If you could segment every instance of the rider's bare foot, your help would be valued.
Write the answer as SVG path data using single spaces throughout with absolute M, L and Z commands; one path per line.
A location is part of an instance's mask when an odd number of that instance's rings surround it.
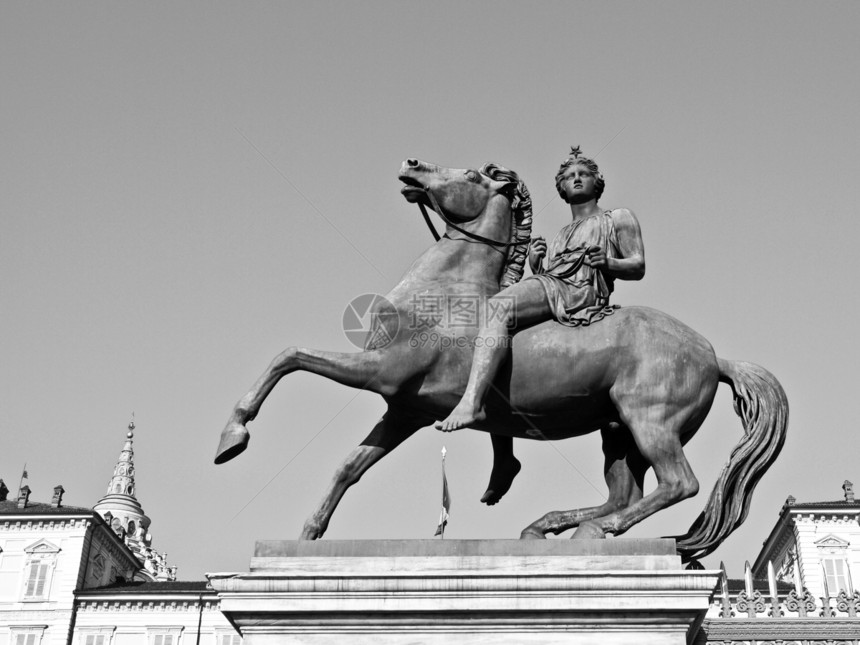
M 481 499 L 481 502 L 490 505 L 496 504 L 506 493 L 509 489 L 514 479 L 521 469 L 521 463 L 514 456 L 502 463 L 494 463 L 488 487 Z
M 476 410 L 470 405 L 461 401 L 445 420 L 435 422 L 434 427 L 438 430 L 445 432 L 449 432 L 472 426 L 473 424 L 485 420 L 486 414 L 482 407 Z

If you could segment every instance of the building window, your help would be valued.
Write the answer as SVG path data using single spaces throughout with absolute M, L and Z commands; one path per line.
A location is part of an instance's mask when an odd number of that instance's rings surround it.
M 215 633 L 215 645 L 242 645 L 242 637 L 234 629 L 228 628 L 216 628 Z
M 44 599 L 47 595 L 47 586 L 50 569 L 50 563 L 43 561 L 35 561 L 30 564 L 27 572 L 27 576 L 24 593 L 24 599 L 31 600 Z
M 81 630 L 77 640 L 77 645 L 110 645 L 115 627 L 105 627 L 103 628 L 85 628 Z
M 183 627 L 171 627 L 167 628 L 152 629 L 149 633 L 148 645 L 179 645 L 180 639 L 180 635 L 182 631 Z
M 12 628 L 11 632 L 10 645 L 40 645 L 44 631 L 44 627 L 36 629 L 28 628 Z
M 41 540 L 25 549 L 26 559 L 24 571 L 24 584 L 22 592 L 24 600 L 47 600 L 49 593 L 52 574 L 60 549 L 46 540 Z
M 97 630 L 88 630 L 81 633 L 78 643 L 81 645 L 110 645 L 113 631 L 114 628 L 105 628 Z
M 15 645 L 37 645 L 40 639 L 41 634 L 31 633 L 20 633 L 16 634 L 15 641 Z
M 844 591 L 850 595 L 853 591 L 851 583 L 849 567 L 847 561 L 842 557 L 826 557 L 822 558 L 822 563 L 825 575 L 826 589 L 829 597 L 835 597 L 840 591 Z

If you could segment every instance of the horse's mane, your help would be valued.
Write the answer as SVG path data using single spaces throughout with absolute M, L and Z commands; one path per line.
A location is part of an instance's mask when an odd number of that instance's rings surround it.
M 503 289 L 516 283 L 522 278 L 531 235 L 532 221 L 532 204 L 529 192 L 523 181 L 519 177 L 516 172 L 493 163 L 486 163 L 480 170 L 484 174 L 497 181 L 509 181 L 515 184 L 511 202 L 512 216 L 512 228 L 510 241 L 524 243 L 509 247 L 508 254 L 499 286 Z

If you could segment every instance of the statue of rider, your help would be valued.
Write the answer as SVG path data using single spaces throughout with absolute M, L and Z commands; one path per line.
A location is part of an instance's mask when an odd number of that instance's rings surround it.
M 579 147 L 573 147 L 569 156 L 562 162 L 555 179 L 558 194 L 570 207 L 572 221 L 556 235 L 549 247 L 541 236 L 533 238 L 529 250 L 529 263 L 533 274 L 495 295 L 514 305 L 496 308 L 507 314 L 498 316 L 481 328 L 476 342 L 469 380 L 462 399 L 445 420 L 435 422 L 435 428 L 444 431 L 453 431 L 479 423 L 485 419 L 484 399 L 491 384 L 508 353 L 510 336 L 517 331 L 550 319 L 569 326 L 590 325 L 613 313 L 614 309 L 609 303 L 615 279 L 640 280 L 645 274 L 644 248 L 639 223 L 633 212 L 625 208 L 604 211 L 597 203 L 604 190 L 605 181 L 594 160 L 582 155 Z M 493 434 L 494 462 L 489 487 L 480 501 L 494 505 L 507 491 L 521 466 L 513 453 L 513 438 Z M 543 266 L 548 249 L 549 263 Z

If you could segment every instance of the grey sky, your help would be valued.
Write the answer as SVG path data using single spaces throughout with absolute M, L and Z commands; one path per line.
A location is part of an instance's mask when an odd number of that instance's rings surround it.
M 255 538 L 294 538 L 339 462 L 384 411 L 382 401 L 306 374 L 283 380 L 252 427 L 250 450 L 224 467 L 211 465 L 219 433 L 232 406 L 280 349 L 293 344 L 336 350 L 351 349 L 340 328 L 344 306 L 359 293 L 387 292 L 431 239 L 416 210 L 400 197 L 396 169 L 409 156 L 462 168 L 492 160 L 518 171 L 532 191 L 538 233 L 550 238 L 570 217 L 554 192 L 553 175 L 572 143 L 596 155 L 608 182 L 601 204 L 635 209 L 643 228 L 648 269 L 644 282 L 619 285 L 615 301 L 662 308 L 704 334 L 722 357 L 759 362 L 784 382 L 792 408 L 788 442 L 781 458 L 759 486 L 748 522 L 706 564 L 725 559 L 733 574 L 756 553 L 788 493 L 809 501 L 838 498 L 843 479 L 857 479 L 858 296 L 855 284 L 859 171 L 857 3 L 443 3 L 5 3 L 0 6 L 0 216 L 0 324 L 0 475 L 13 489 L 26 460 L 35 499 L 48 500 L 52 486 L 63 483 L 69 504 L 93 505 L 104 492 L 134 409 L 139 500 L 153 520 L 154 546 L 166 551 L 185 579 L 213 570 L 246 570 Z M 478 503 L 490 470 L 489 438 L 469 431 L 445 436 L 426 428 L 376 467 L 345 497 L 326 536 L 330 538 L 431 537 L 439 511 L 439 450 L 446 444 L 452 501 L 450 538 L 511 537 L 547 510 L 593 505 L 603 499 L 602 461 L 596 436 L 553 444 L 516 442 L 525 469 L 504 501 L 489 510 Z M 704 492 L 632 530 L 633 537 L 681 533 L 692 521 L 742 429 L 723 386 L 711 414 L 687 450 Z

